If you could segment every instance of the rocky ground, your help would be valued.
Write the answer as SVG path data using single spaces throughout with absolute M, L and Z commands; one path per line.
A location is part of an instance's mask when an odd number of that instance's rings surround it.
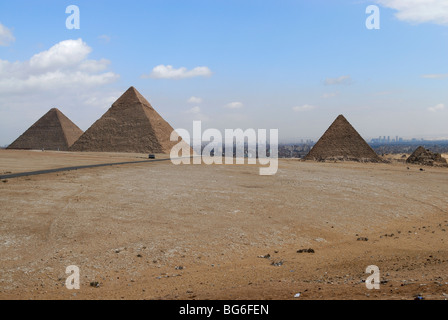
M 0 183 L 0 299 L 413 299 L 418 295 L 429 300 L 448 299 L 448 200 L 448 169 L 411 166 L 397 162 L 388 164 L 334 163 L 301 162 L 297 160 L 282 160 L 276 176 L 259 176 L 258 166 L 248 165 L 191 165 L 175 166 L 168 162 L 163 162 L 90 169 L 5 180 Z M 56 166 L 110 162 L 133 161 L 146 155 L 46 153 L 11 151 L 0 151 L 0 173 L 44 169 Z M 78 291 L 65 288 L 66 266 L 75 265 L 80 268 L 81 287 Z M 368 265 L 379 266 L 381 283 L 379 290 L 368 290 L 364 282 L 369 275 L 365 272 Z

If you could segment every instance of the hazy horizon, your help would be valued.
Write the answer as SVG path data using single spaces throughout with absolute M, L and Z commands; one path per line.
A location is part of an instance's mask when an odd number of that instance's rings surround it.
M 448 137 L 448 66 L 448 6 L 444 0 L 433 0 L 429 6 L 424 0 L 413 1 L 412 6 L 404 0 L 341 1 L 238 1 L 234 0 L 144 1 L 77 1 L 73 3 L 53 0 L 39 1 L 20 0 L 0 3 L 0 145 L 9 145 L 51 108 L 57 107 L 84 131 L 103 115 L 115 100 L 131 86 L 135 87 L 174 128 L 191 130 L 193 120 L 202 120 L 203 128 L 230 129 L 279 129 L 279 143 L 288 143 L 303 139 L 317 140 L 339 114 L 343 114 L 366 140 L 382 136 L 435 139 Z M 80 11 L 80 29 L 68 29 L 66 7 L 75 3 Z M 377 5 L 380 14 L 379 29 L 369 30 L 365 24 L 370 15 L 365 9 L 370 5 Z

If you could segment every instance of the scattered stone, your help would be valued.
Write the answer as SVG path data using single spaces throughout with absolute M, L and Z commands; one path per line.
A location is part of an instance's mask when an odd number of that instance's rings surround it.
M 415 301 L 420 300 L 424 300 L 424 298 L 421 294 L 417 294 L 414 298 L 414 300 L 417 300 Z
M 265 255 L 264 256 L 262 255 L 258 256 L 258 258 L 266 259 L 270 259 L 271 255 L 270 257 L 270 254 Z
M 414 152 L 406 161 L 407 163 L 414 164 L 418 164 L 426 166 L 433 166 L 448 167 L 448 164 L 446 159 L 442 157 L 440 153 L 434 153 L 429 150 L 425 149 L 424 147 L 420 146 Z M 424 171 L 424 169 L 420 167 L 420 171 Z
M 284 261 L 282 260 L 277 262 L 273 261 L 271 264 L 271 265 L 276 267 L 281 266 L 284 264 Z
M 310 249 L 312 248 L 308 249 L 301 249 L 296 252 L 299 253 L 313 253 L 313 254 L 315 253 L 314 249 Z
M 185 268 L 182 266 L 177 266 L 176 265 L 175 270 L 182 270 Z
M 90 286 L 95 288 L 99 288 L 100 286 L 99 282 L 95 282 L 97 281 L 93 282 L 90 282 Z
M 360 237 L 356 240 L 359 241 L 368 241 L 368 238 L 364 237 Z
M 385 234 L 381 236 L 380 237 L 380 238 L 387 237 L 393 237 L 396 235 L 393 233 L 389 234 Z
M 142 258 L 142 255 L 140 254 L 137 255 L 138 258 Z

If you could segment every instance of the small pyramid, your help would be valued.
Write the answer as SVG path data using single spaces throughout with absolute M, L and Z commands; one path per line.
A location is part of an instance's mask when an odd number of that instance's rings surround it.
M 412 164 L 416 164 L 430 166 L 437 166 L 448 167 L 448 163 L 446 159 L 442 157 L 440 153 L 434 153 L 429 150 L 425 149 L 423 146 L 419 146 L 413 153 L 406 161 L 407 163 Z
M 337 118 L 304 159 L 304 160 L 325 161 L 343 160 L 344 161 L 371 162 L 382 162 L 382 161 L 372 148 L 367 143 L 352 126 L 343 115 L 339 115 Z
M 109 152 L 140 153 L 170 153 L 171 148 L 179 142 L 170 141 L 171 134 L 174 130 L 154 109 L 150 104 L 134 87 L 130 87 L 111 107 L 108 111 L 87 130 L 69 150 L 74 151 Z
M 49 111 L 8 147 L 7 149 L 36 150 L 50 150 L 67 151 L 73 144 L 84 132 L 78 127 L 59 110 L 54 108 Z

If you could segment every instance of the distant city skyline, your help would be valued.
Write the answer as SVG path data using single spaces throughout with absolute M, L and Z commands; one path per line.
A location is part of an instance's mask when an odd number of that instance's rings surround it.
M 340 113 L 344 115 L 367 142 L 380 136 L 435 139 L 448 138 L 448 9 L 444 0 L 413 0 L 411 5 L 404 0 L 339 1 L 273 0 L 206 0 L 94 1 L 80 0 L 75 2 L 18 0 L 0 2 L 0 145 L 9 145 L 52 107 L 57 107 L 85 132 L 129 86 L 135 86 L 173 127 L 191 130 L 193 120 L 201 120 L 206 128 L 279 129 L 279 142 L 292 142 L 298 139 L 318 139 Z M 366 7 L 376 5 L 380 11 L 379 30 L 366 28 Z M 73 3 L 79 8 L 79 29 L 68 28 L 70 15 L 65 9 Z

